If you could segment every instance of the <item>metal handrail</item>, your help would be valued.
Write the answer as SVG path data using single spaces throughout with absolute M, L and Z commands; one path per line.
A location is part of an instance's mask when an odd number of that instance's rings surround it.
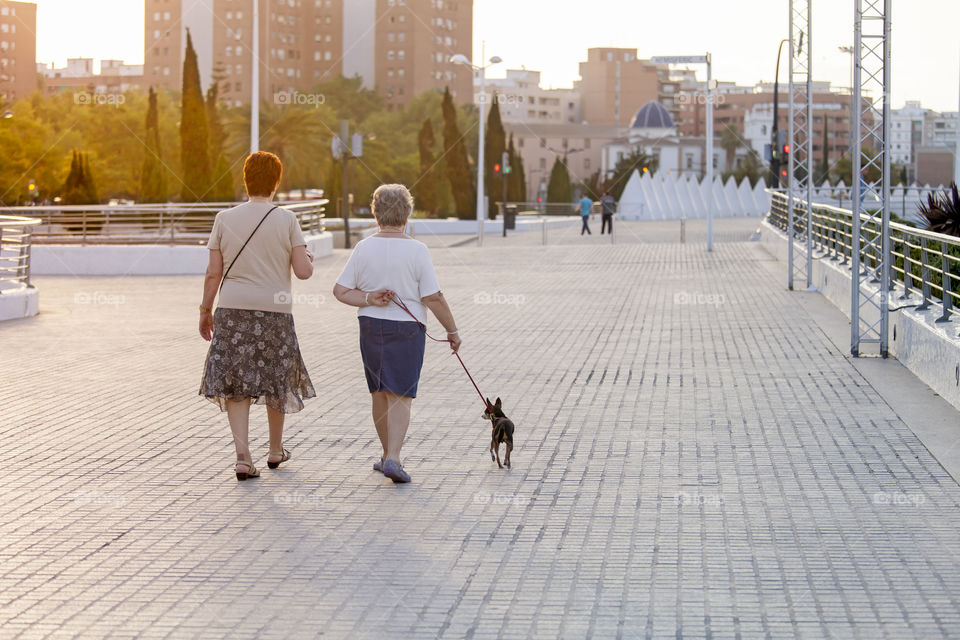
M 905 301 L 915 294 L 921 298 L 917 310 L 926 310 L 934 303 L 942 306 L 942 314 L 936 322 L 947 322 L 960 315 L 960 238 L 927 230 L 896 222 L 890 223 L 891 295 L 895 293 L 898 285 L 903 288 L 899 301 Z M 847 265 L 851 262 L 853 245 L 853 211 L 829 205 L 812 204 L 812 245 L 822 253 L 821 257 Z M 880 234 L 876 220 L 865 214 L 861 214 L 860 262 L 864 269 L 864 275 L 870 275 L 880 263 L 879 244 L 871 241 Z M 772 198 L 768 222 L 788 232 L 788 198 L 784 193 L 767 189 Z M 796 201 L 796 209 L 794 237 L 800 237 L 807 228 L 804 220 L 806 201 Z M 899 306 L 911 306 L 904 302 Z
M 0 295 L 6 290 L 19 289 L 30 286 L 30 264 L 32 227 L 39 224 L 39 220 L 18 216 L 0 215 Z
M 579 202 L 559 203 L 537 202 L 503 202 L 497 201 L 495 204 L 501 212 L 506 206 L 516 206 L 518 216 L 580 216 Z M 591 208 L 591 214 L 597 214 L 601 212 L 601 208 L 600 203 L 594 202 Z
M 169 203 L 164 204 L 107 206 L 95 205 L 82 205 L 7 207 L 0 208 L 0 214 L 14 214 L 35 219 L 38 226 L 33 230 L 33 241 L 38 244 L 180 244 L 196 245 L 206 243 L 217 213 L 239 203 Z M 302 230 L 308 233 L 319 233 L 325 230 L 324 221 L 327 199 L 276 203 L 296 214 Z

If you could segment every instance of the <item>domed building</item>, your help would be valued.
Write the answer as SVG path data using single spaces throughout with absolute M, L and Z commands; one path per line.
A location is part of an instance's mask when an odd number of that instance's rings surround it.
M 641 107 L 636 113 L 631 124 L 631 129 L 643 130 L 644 132 L 657 133 L 661 131 L 668 135 L 676 135 L 676 128 L 672 116 L 668 110 L 659 102 L 651 101 Z

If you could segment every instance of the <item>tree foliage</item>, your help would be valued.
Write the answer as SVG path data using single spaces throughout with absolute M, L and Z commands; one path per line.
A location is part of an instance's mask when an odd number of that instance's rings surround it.
M 502 172 L 495 172 L 495 166 L 502 163 L 503 154 L 506 150 L 506 134 L 502 123 L 497 95 L 494 91 L 492 95 L 492 102 L 486 124 L 484 147 L 485 160 L 484 165 L 485 181 L 485 190 L 488 200 L 488 211 L 487 215 L 489 219 L 495 218 L 498 210 L 496 203 L 503 199 L 504 176 Z
M 547 189 L 547 202 L 552 203 L 569 203 L 573 201 L 573 191 L 567 166 L 560 156 L 557 156 L 551 171 Z
M 418 134 L 418 142 L 420 175 L 414 187 L 413 191 L 417 208 L 431 215 L 435 215 L 439 212 L 438 173 L 436 169 L 436 163 L 434 148 L 436 143 L 431 119 L 425 118 Z
M 208 132 L 206 108 L 201 86 L 197 57 L 189 30 L 187 30 L 186 52 L 183 65 L 182 80 L 180 132 L 182 176 L 181 197 L 184 201 L 201 201 L 209 199 L 212 190 L 208 142 Z
M 148 106 L 145 125 L 145 134 L 143 148 L 143 161 L 140 178 L 139 198 L 140 202 L 165 202 L 168 198 L 168 191 L 167 170 L 164 164 L 160 138 L 158 98 L 156 91 L 150 86 L 148 97 Z
M 470 167 L 467 151 L 457 121 L 456 109 L 448 88 L 443 94 L 442 110 L 444 122 L 443 135 L 446 160 L 446 173 L 454 197 L 456 213 L 462 218 L 476 218 L 476 187 Z

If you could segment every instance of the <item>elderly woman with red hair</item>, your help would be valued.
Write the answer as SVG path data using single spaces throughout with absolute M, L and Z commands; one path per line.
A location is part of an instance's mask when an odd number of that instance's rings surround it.
M 302 359 L 292 317 L 291 270 L 300 279 L 309 279 L 313 273 L 312 259 L 295 214 L 272 204 L 282 173 L 282 165 L 278 157 L 270 153 L 256 152 L 246 159 L 243 172 L 248 202 L 217 214 L 208 244 L 209 258 L 200 307 L 199 334 L 210 343 L 199 394 L 218 405 L 227 415 L 233 435 L 237 458 L 235 471 L 238 481 L 260 476 L 254 465 L 248 443 L 249 412 L 251 403 L 267 405 L 270 444 L 267 462 L 271 469 L 290 459 L 290 452 L 282 447 L 282 438 L 285 414 L 301 411 L 304 399 L 316 395 Z M 213 307 L 219 289 L 219 303 L 214 314 Z

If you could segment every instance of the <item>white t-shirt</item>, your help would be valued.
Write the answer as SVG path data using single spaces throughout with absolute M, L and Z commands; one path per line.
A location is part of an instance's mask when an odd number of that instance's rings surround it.
M 409 238 L 390 238 L 371 236 L 358 243 L 337 281 L 342 286 L 369 292 L 385 289 L 394 291 L 421 323 L 426 324 L 427 318 L 426 309 L 420 299 L 439 292 L 440 288 L 428 249 L 423 243 Z M 387 307 L 369 306 L 359 308 L 358 315 L 389 320 L 413 322 L 411 317 L 392 301 Z

